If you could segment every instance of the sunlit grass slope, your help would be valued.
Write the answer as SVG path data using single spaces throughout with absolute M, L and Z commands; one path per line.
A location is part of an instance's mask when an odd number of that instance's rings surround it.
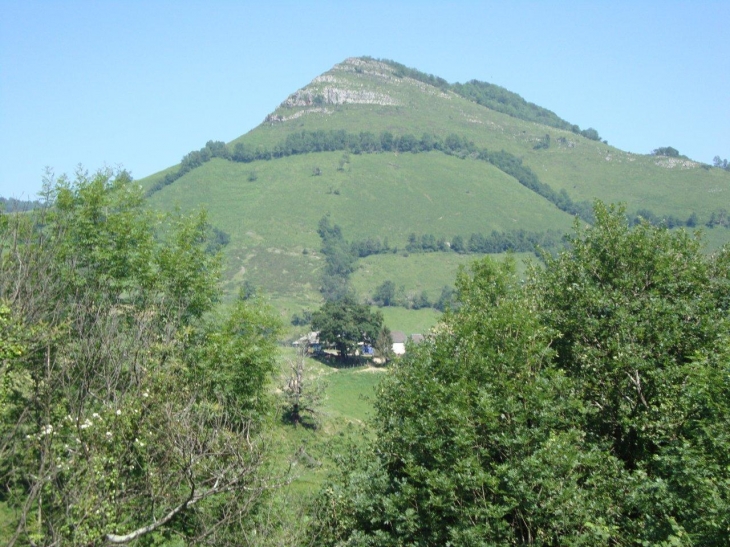
M 179 207 L 186 209 L 203 206 L 208 210 L 212 222 L 231 235 L 233 248 L 256 246 L 308 249 L 320 247 L 317 224 L 323 215 L 330 214 L 332 222 L 340 225 L 347 239 L 373 237 L 388 238 L 392 245 L 402 247 L 411 232 L 451 237 L 458 234 L 468 236 L 473 232 L 521 229 L 538 232 L 547 229 L 566 230 L 571 226 L 572 219 L 548 201 L 520 185 L 511 177 L 487 163 L 469 159 L 461 159 L 438 152 L 422 153 L 350 155 L 343 171 L 336 170 L 343 153 L 329 152 L 241 164 L 215 159 L 194 170 L 151 197 L 151 204 L 161 208 Z M 251 171 L 256 172 L 256 180 L 249 181 Z M 313 176 L 314 168 L 321 169 L 321 175 Z
M 377 237 L 402 251 L 410 233 L 428 233 L 449 239 L 458 234 L 467 239 L 474 232 L 485 233 L 522 229 L 530 231 L 569 230 L 572 221 L 571 217 L 490 164 L 470 159 L 461 159 L 438 152 L 423 153 L 351 155 L 343 170 L 337 170 L 343 153 L 331 152 L 243 164 L 214 159 L 151 196 L 151 206 L 163 209 L 204 207 L 208 211 L 210 222 L 230 235 L 231 241 L 227 248 L 227 278 L 234 287 L 247 279 L 278 298 L 295 294 L 298 306 L 305 306 L 316 295 L 323 259 L 319 253 L 321 243 L 316 230 L 319 219 L 328 214 L 332 222 L 340 225 L 348 240 Z M 443 256 L 415 259 L 437 264 L 433 271 L 450 272 L 449 261 L 465 259 L 446 252 Z M 438 287 L 452 283 L 451 274 L 440 273 Z M 321 175 L 313 176 L 314 168 L 320 168 Z
M 431 234 L 449 239 L 458 234 L 468 238 L 471 232 L 569 230 L 573 219 L 545 199 L 520 185 L 515 179 L 486 162 L 449 156 L 440 152 L 355 154 L 340 151 L 310 154 L 249 163 L 212 159 L 150 197 L 150 205 L 159 209 L 207 207 L 212 224 L 230 234 L 231 241 L 226 249 L 228 286 L 232 292 L 246 280 L 267 290 L 284 316 L 319 304 L 318 285 L 323 264 L 316 227 L 320 218 L 327 213 L 349 240 L 377 237 L 402 250 L 410 232 Z M 629 214 L 645 208 L 660 216 L 672 215 L 685 220 L 693 211 L 704 224 L 712 212 L 725 207 L 730 189 L 730 173 L 689 160 L 628 153 L 581 135 L 512 117 L 479 105 L 456 94 L 398 74 L 392 65 L 369 59 L 352 58 L 340 63 L 285 99 L 260 125 L 229 144 L 231 151 L 239 141 L 252 149 L 262 147 L 271 150 L 290 134 L 303 131 L 342 130 L 352 134 L 370 132 L 377 138 L 382 131 L 419 138 L 425 133 L 445 138 L 452 133 L 494 151 L 505 150 L 520 159 L 556 191 L 565 190 L 574 202 L 598 200 L 626 203 Z M 388 265 L 365 280 L 365 270 L 355 273 L 354 285 L 363 296 L 385 279 L 400 277 L 409 290 L 423 285 L 430 297 L 451 273 L 457 256 L 439 253 L 418 258 L 370 258 Z M 728 228 L 707 229 L 709 248 L 716 248 L 730 239 Z M 165 175 L 163 171 L 140 182 L 148 188 Z M 427 277 L 417 272 L 426 268 L 433 272 Z M 548 136 L 548 147 L 536 146 Z

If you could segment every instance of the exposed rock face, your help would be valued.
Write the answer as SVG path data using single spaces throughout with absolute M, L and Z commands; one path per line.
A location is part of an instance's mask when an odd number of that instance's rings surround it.
M 309 114 L 328 114 L 332 112 L 327 106 L 351 104 L 389 106 L 398 106 L 402 104 L 397 97 L 398 93 L 394 90 L 392 94 L 380 88 L 383 83 L 400 88 L 404 86 L 414 86 L 426 93 L 439 95 L 451 100 L 452 95 L 411 78 L 399 76 L 391 65 L 371 59 L 349 58 L 333 67 L 330 71 L 317 77 L 306 86 L 289 96 L 274 113 L 267 115 L 265 123 L 275 123 L 288 121 Z M 290 115 L 286 110 L 293 111 Z
M 343 62 L 336 65 L 333 70 L 338 70 L 350 72 L 355 72 L 390 80 L 395 80 L 394 69 L 388 64 L 370 59 L 348 58 Z
M 687 159 L 666 157 L 662 157 L 653 162 L 658 166 L 670 169 L 676 168 L 685 169 L 690 169 L 694 168 L 699 167 L 699 163 Z
M 281 106 L 289 108 L 325 104 L 335 105 L 348 104 L 363 104 L 396 105 L 397 103 L 393 98 L 385 94 L 371 91 L 349 89 L 341 87 L 333 87 L 327 86 L 320 90 L 303 89 L 296 92 L 287 99 Z
M 379 105 L 398 105 L 398 101 L 387 93 L 365 89 L 367 84 L 352 82 L 352 73 L 363 74 L 383 79 L 396 81 L 392 67 L 386 64 L 372 60 L 350 58 L 335 66 L 330 72 L 317 77 L 308 85 L 288 97 L 280 106 L 284 108 L 315 107 L 322 107 L 326 105 L 358 104 Z M 343 76 L 338 78 L 338 72 Z
M 308 108 L 306 109 L 300 110 L 293 112 L 290 116 L 286 116 L 279 114 L 269 114 L 265 119 L 265 123 L 272 123 L 285 122 L 291 120 L 293 120 L 305 115 L 315 113 L 326 114 L 330 114 L 333 112 L 326 108 Z

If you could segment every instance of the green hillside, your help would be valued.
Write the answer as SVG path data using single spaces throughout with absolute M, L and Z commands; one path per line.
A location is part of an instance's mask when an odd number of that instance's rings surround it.
M 403 284 L 413 291 L 424 283 L 420 271 L 448 272 L 455 253 L 433 253 L 417 257 L 434 268 L 415 267 L 416 255 L 402 256 L 410 234 L 430 234 L 449 243 L 456 235 L 468 239 L 472 233 L 568 231 L 575 213 L 595 199 L 626 202 L 628 212 L 684 225 L 694 212 L 690 225 L 701 226 L 714 218 L 718 227 L 705 229 L 712 247 L 730 240 L 723 196 L 730 191 L 730 173 L 685 158 L 630 154 L 599 141 L 597 131 L 588 138 L 568 122 L 506 90 L 477 81 L 457 86 L 391 62 L 351 57 L 288 97 L 262 124 L 229 144 L 215 143 L 189 155 L 177 166 L 142 180 L 156 209 L 206 207 L 211 223 L 231 237 L 226 249 L 229 290 L 234 291 L 246 281 L 267 291 L 284 314 L 317 306 L 319 281 L 323 265 L 316 223 L 325 215 L 342 228 L 345 239 L 385 238 L 403 260 L 395 261 L 384 254 L 367 258 L 385 276 L 389 266 L 409 273 Z M 355 285 L 366 297 L 369 286 L 358 280 Z

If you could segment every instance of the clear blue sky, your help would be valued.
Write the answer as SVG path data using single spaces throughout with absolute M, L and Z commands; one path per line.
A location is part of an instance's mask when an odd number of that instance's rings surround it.
M 142 1 L 0 1 L 0 195 L 29 198 L 39 191 L 45 165 L 71 175 L 79 163 L 89 170 L 121 164 L 139 179 L 178 162 L 183 155 L 211 139 L 229 141 L 252 129 L 287 96 L 350 55 L 389 58 L 453 82 L 477 79 L 498 84 L 584 128 L 593 126 L 612 146 L 644 154 L 660 146 L 672 146 L 694 159 L 710 163 L 715 155 L 730 158 L 730 3 L 726 1 L 661 2 L 621 1 L 562 2 L 412 1 L 326 2 Z

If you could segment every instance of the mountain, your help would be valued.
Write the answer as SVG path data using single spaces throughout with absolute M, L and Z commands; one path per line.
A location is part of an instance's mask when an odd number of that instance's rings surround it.
M 570 229 L 576 216 L 590 222 L 590 203 L 595 199 L 626 204 L 628 214 L 674 225 L 714 225 L 705 229 L 711 248 L 730 240 L 727 215 L 719 198 L 730 191 L 730 173 L 683 157 L 670 146 L 659 150 L 660 156 L 628 153 L 601 141 L 596 129 L 582 129 L 500 87 L 476 81 L 457 85 L 390 61 L 351 57 L 287 97 L 259 126 L 227 144 L 213 142 L 186 155 L 180 164 L 143 180 L 152 207 L 190 209 L 205 206 L 211 222 L 226 239 L 227 279 L 231 292 L 247 281 L 269 293 L 285 315 L 319 306 L 321 277 L 326 266 L 318 226 L 325 214 L 330 224 L 339 226 L 345 239 L 374 247 L 386 245 L 397 254 L 375 254 L 359 260 L 352 281 L 365 297 L 390 274 L 383 264 L 390 264 L 407 292 L 425 291 L 432 301 L 458 265 L 472 257 L 452 252 L 454 241 L 477 250 L 496 249 L 506 241 L 519 243 L 518 250 L 526 250 L 534 240 L 549 247 Z M 414 260 L 423 242 L 428 249 L 430 242 L 448 252 L 434 252 Z

